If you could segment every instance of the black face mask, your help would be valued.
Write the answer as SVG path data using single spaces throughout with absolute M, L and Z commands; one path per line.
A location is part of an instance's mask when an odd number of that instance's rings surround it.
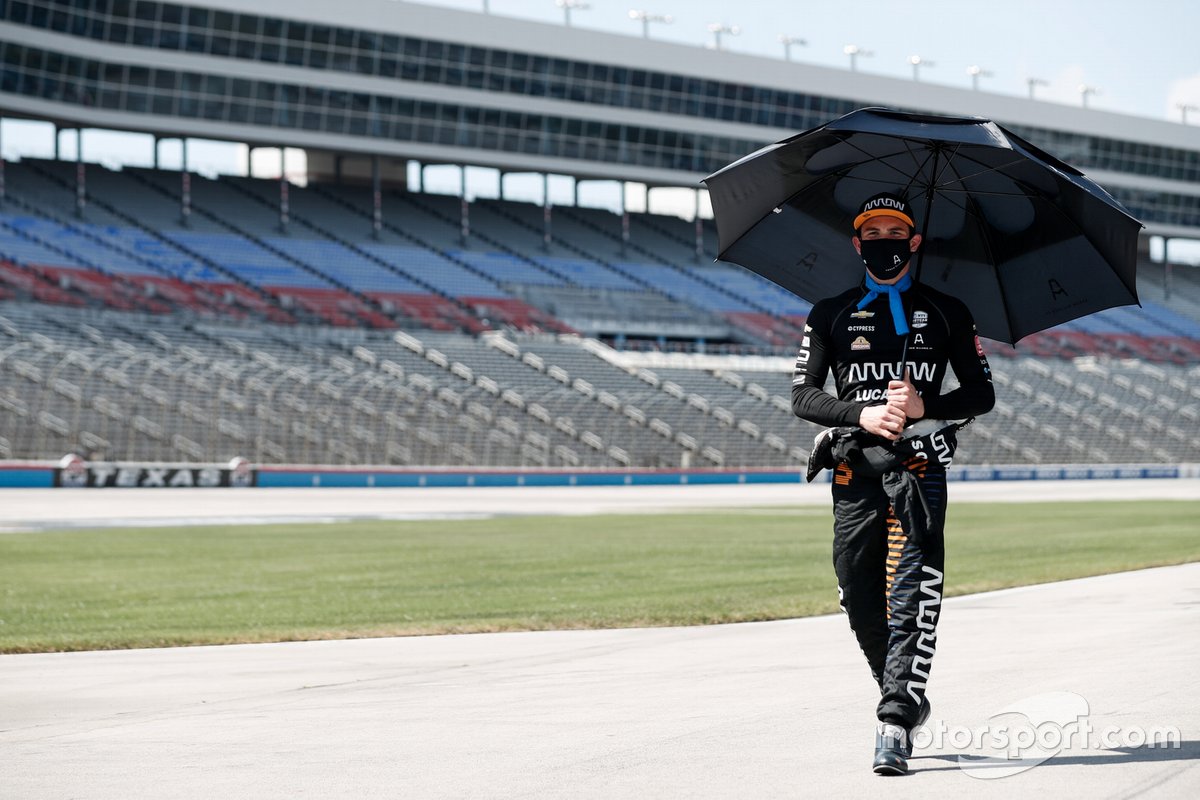
M 860 240 L 862 260 L 875 279 L 885 281 L 893 279 L 901 272 L 911 257 L 910 245 L 911 239 L 901 239 L 879 238 L 881 239 Z

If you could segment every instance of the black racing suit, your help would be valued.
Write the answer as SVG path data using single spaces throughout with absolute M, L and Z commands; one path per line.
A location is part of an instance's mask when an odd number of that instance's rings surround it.
M 896 466 L 910 486 L 920 489 L 904 494 L 895 475 L 839 462 L 834 473 L 834 563 L 841 603 L 881 691 L 878 719 L 911 729 L 917 719 L 936 642 L 936 628 L 942 596 L 946 476 L 954 445 L 934 436 L 927 453 L 903 454 Z M 885 402 L 888 382 L 903 377 L 900 361 L 904 337 L 896 333 L 886 294 L 878 297 L 860 311 L 856 307 L 867 291 L 862 286 L 815 304 L 808 318 L 796 365 L 792 389 L 793 410 L 799 417 L 826 426 L 857 426 L 862 408 Z M 969 311 L 960 300 L 916 283 L 902 295 L 910 329 L 907 362 L 912 382 L 924 401 L 926 419 L 961 420 L 990 411 L 995 401 L 990 372 Z M 961 387 L 942 395 L 941 388 L 947 365 L 952 367 Z M 836 398 L 822 390 L 830 369 L 835 373 Z M 860 432 L 875 444 L 887 444 L 885 439 Z

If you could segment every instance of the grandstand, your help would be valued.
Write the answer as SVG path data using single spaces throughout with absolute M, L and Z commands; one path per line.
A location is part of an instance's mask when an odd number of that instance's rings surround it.
M 122 29 L 119 6 L 54 0 L 55 14 L 39 15 L 11 2 L 0 25 L 0 112 L 69 126 L 94 125 L 172 136 L 199 135 L 308 150 L 310 173 L 303 183 L 32 158 L 2 165 L 0 224 L 0 458 L 42 459 L 78 450 L 95 459 L 213 462 L 241 455 L 258 463 L 533 468 L 798 468 L 817 428 L 792 416 L 788 395 L 793 350 L 810 305 L 740 267 L 717 262 L 712 222 L 652 214 L 432 194 L 410 185 L 388 162 L 452 163 L 693 188 L 706 172 L 767 142 L 889 95 L 911 109 L 985 113 L 1093 174 L 1147 224 L 1147 236 L 1200 238 L 1200 149 L 1177 125 L 798 65 L 787 79 L 764 76 L 760 58 L 555 28 L 535 23 L 399 3 L 391 32 L 375 33 L 369 8 L 301 9 L 273 0 L 244 13 L 230 0 L 195 6 L 139 1 L 137 24 Z M 1138 285 L 1142 306 L 1112 309 L 1027 338 L 1017 349 L 990 342 L 998 394 L 996 410 L 964 433 L 958 459 L 965 464 L 1200 463 L 1200 280 L 1191 266 L 1150 263 L 1146 244 Z M 530 106 L 528 118 L 507 117 L 514 94 Z M 497 24 L 510 49 L 495 49 Z

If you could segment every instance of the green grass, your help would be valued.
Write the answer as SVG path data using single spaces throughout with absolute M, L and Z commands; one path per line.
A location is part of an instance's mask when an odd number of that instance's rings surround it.
M 831 514 L 825 508 L 679 515 L 502 518 L 490 520 L 74 531 L 0 535 L 0 653 L 458 632 L 699 624 L 794 617 L 836 611 L 836 592 L 830 560 Z M 950 509 L 946 575 L 950 595 L 1200 559 L 1200 501 L 1014 504 L 960 504 Z

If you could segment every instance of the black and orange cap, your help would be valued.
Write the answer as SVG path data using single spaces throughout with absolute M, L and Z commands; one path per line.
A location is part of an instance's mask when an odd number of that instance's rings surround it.
M 872 218 L 882 216 L 891 216 L 902 220 L 911 227 L 916 227 L 907 202 L 895 194 L 887 193 L 880 193 L 866 200 L 862 205 L 858 214 L 855 218 L 853 226 L 856 231 L 861 228 L 862 224 Z

